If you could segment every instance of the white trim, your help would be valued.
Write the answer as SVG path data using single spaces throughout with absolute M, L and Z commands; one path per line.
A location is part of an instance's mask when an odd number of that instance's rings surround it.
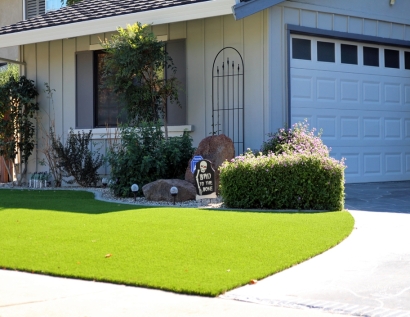
M 161 41 L 165 42 L 168 41 L 168 36 L 167 34 L 165 35 L 159 35 L 156 37 L 157 41 Z
M 329 13 L 340 15 L 355 17 L 387 22 L 392 23 L 400 24 L 409 25 L 409 19 L 401 18 L 388 15 L 376 14 L 371 13 L 363 11 L 358 11 L 346 9 L 342 9 L 328 6 L 324 6 L 315 4 L 310 4 L 295 2 L 285 1 L 287 2 L 278 5 L 285 7 L 293 8 L 298 9 L 303 9 L 313 11 Z
M 213 0 L 203 2 L 154 10 L 93 20 L 83 22 L 73 23 L 46 28 L 36 29 L 8 34 L 0 35 L 0 48 L 18 45 L 23 45 L 42 42 L 62 39 L 114 31 L 120 26 L 125 28 L 127 24 L 131 24 L 137 22 L 144 24 L 151 24 L 155 25 L 192 20 L 224 15 L 232 14 L 231 7 L 235 4 L 235 0 Z
M 91 44 L 93 45 L 89 45 L 89 50 L 93 50 L 91 51 L 97 50 L 101 50 L 104 48 L 100 45 L 102 44 Z
M 83 131 L 87 133 L 87 132 L 91 130 L 93 136 L 92 139 L 105 139 L 110 138 L 110 136 L 114 137 L 119 131 L 115 128 L 95 128 L 93 129 L 73 129 L 73 132 L 77 134 L 79 132 Z M 195 130 L 194 129 L 193 125 L 182 125 L 178 126 L 168 126 L 168 131 L 169 137 L 182 136 L 183 132 L 185 131 L 189 132 L 193 132 Z M 162 130 L 164 129 L 162 126 Z M 70 132 L 69 130 L 68 133 Z

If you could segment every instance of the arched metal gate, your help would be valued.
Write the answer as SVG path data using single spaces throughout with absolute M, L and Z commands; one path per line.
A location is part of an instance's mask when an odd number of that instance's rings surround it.
M 236 155 L 244 153 L 244 97 L 244 65 L 242 57 L 238 51 L 232 47 L 225 47 L 219 51 L 214 60 L 212 72 L 212 123 L 213 135 L 225 134 L 233 140 L 235 148 Z

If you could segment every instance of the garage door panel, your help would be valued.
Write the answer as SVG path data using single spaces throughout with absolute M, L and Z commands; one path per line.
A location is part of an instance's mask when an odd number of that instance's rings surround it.
M 338 119 L 335 115 L 331 115 L 329 116 L 317 116 L 316 123 L 317 121 L 316 125 L 317 129 L 322 130 L 322 138 L 324 139 L 333 140 L 337 140 L 338 137 L 337 132 L 338 128 L 337 125 Z
M 347 176 L 352 176 L 359 177 L 361 173 L 360 166 L 360 154 L 358 153 L 343 153 L 337 158 L 340 159 L 344 157 L 346 160 L 345 162 L 348 167 L 345 172 L 346 177 Z
M 410 138 L 410 119 L 405 119 L 404 122 L 404 134 L 405 140 L 406 138 L 408 142 Z
M 342 79 L 340 79 L 340 101 L 345 102 L 354 103 L 358 103 L 360 100 L 360 93 L 359 95 L 360 87 L 360 82 L 356 80 Z
M 363 172 L 364 176 L 369 175 L 382 175 L 382 154 L 380 153 L 365 153 L 367 152 L 363 153 Z
M 402 144 L 405 139 L 410 139 L 410 119 L 405 120 L 399 116 L 393 117 L 384 117 L 391 112 L 377 111 L 365 111 L 354 110 L 349 111 L 350 116 L 345 116 L 346 111 L 338 109 L 316 109 L 316 114 L 312 114 L 312 108 L 295 108 L 292 114 L 292 124 L 304 121 L 306 118 L 310 126 L 323 131 L 322 138 L 325 143 L 332 140 L 332 144 L 340 145 L 345 143 L 354 141 L 357 146 L 361 146 L 369 142 L 373 142 L 377 141 L 379 145 Z
M 360 118 L 351 116 L 352 117 L 341 117 L 340 120 L 340 138 L 342 139 L 355 140 L 359 140 L 360 136 Z
M 363 100 L 362 100 L 364 104 L 376 104 L 380 103 L 381 99 L 381 91 L 380 86 L 381 86 L 380 82 L 377 82 L 363 81 L 362 86 L 363 96 Z
M 384 102 L 387 103 L 401 104 L 401 85 L 398 83 L 385 83 L 384 86 Z
M 385 156 L 385 168 L 386 174 L 399 174 L 403 172 L 403 166 L 404 168 L 403 161 L 403 157 L 402 153 L 398 152 L 396 153 L 386 153 Z
M 328 78 L 322 78 L 320 77 L 316 79 L 316 88 L 317 86 L 316 99 L 317 101 L 321 101 L 332 102 L 336 103 L 337 102 L 337 98 L 336 91 L 337 93 L 336 83 L 336 79 Z
M 363 120 L 363 139 L 364 141 L 369 140 L 369 141 L 374 140 L 381 140 L 382 134 L 382 125 L 381 118 L 379 117 L 364 117 Z
M 296 100 L 305 101 L 309 100 L 313 104 L 300 105 L 308 107 L 314 106 L 314 102 L 320 104 L 327 103 L 327 107 L 335 108 L 339 107 L 335 102 L 342 102 L 346 104 L 345 107 L 351 107 L 348 109 L 368 109 L 377 106 L 377 109 L 392 111 L 410 111 L 410 86 L 405 86 L 402 78 L 390 78 L 385 76 L 381 76 L 377 82 L 372 75 L 361 76 L 360 80 L 352 80 L 351 77 L 357 77 L 357 75 L 339 73 L 337 78 L 331 78 L 332 73 L 328 71 L 319 71 L 315 70 L 309 71 L 309 77 L 302 74 L 307 70 L 300 70 L 291 69 L 291 75 L 292 79 L 291 98 Z
M 405 155 L 405 172 L 408 174 L 410 174 L 410 152 L 406 152 Z
M 369 45 L 379 49 L 379 66 L 364 66 L 363 47 L 369 44 L 328 39 L 326 41 L 335 43 L 335 62 L 323 62 L 317 61 L 316 43 L 324 40 L 304 35 L 303 38 L 311 40 L 311 60 L 300 60 L 291 58 L 290 80 L 291 86 L 291 124 L 307 119 L 311 127 L 322 130 L 322 140 L 328 147 L 332 148 L 331 155 L 337 159 L 346 158 L 347 168 L 345 172 L 347 182 L 388 181 L 406 180 L 410 179 L 410 70 L 404 69 L 404 49 L 392 48 L 400 53 L 400 68 L 385 68 L 384 53 L 386 46 L 380 45 Z M 341 44 L 348 44 L 357 47 L 358 58 L 349 64 L 341 64 Z
M 410 85 L 404 85 L 404 103 L 407 107 L 408 106 L 410 105 Z
M 383 76 L 387 78 L 399 77 L 400 78 L 404 78 L 408 75 L 402 73 L 402 71 L 381 66 L 377 67 L 366 66 L 350 65 L 338 63 L 334 63 L 318 62 L 308 61 L 313 63 L 307 66 L 306 61 L 296 60 L 292 60 L 292 69 L 298 70 L 299 69 L 307 71 L 322 71 L 335 73 L 348 74 L 352 74 L 360 76 Z M 336 69 L 330 69 L 331 65 L 335 65 Z
M 312 101 L 313 99 L 313 78 L 310 76 L 296 75 L 292 76 L 292 83 L 291 81 L 292 89 L 292 99 L 297 100 L 301 100 L 305 101 L 308 100 Z
M 385 118 L 384 123 L 384 129 L 385 137 L 386 139 L 395 140 L 402 140 L 403 138 L 402 120 L 399 118 Z

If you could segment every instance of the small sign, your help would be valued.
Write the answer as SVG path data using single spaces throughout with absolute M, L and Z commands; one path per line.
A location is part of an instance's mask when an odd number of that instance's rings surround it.
M 192 174 L 194 174 L 196 169 L 196 165 L 199 161 L 203 160 L 203 157 L 201 156 L 194 156 L 192 160 L 191 161 L 191 168 L 190 166 Z
M 203 159 L 196 163 L 196 167 L 195 171 L 194 176 L 196 187 L 197 194 L 196 199 L 216 198 L 215 177 L 215 172 L 212 167 L 212 162 Z

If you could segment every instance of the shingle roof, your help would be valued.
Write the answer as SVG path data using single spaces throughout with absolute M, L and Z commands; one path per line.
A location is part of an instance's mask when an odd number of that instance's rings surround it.
M 166 8 L 170 7 L 202 2 L 211 0 L 84 0 L 79 3 L 72 6 L 62 8 L 58 10 L 49 12 L 45 14 L 11 25 L 0 28 L 0 35 L 56 26 L 67 24 L 80 22 L 123 15 L 140 12 Z

